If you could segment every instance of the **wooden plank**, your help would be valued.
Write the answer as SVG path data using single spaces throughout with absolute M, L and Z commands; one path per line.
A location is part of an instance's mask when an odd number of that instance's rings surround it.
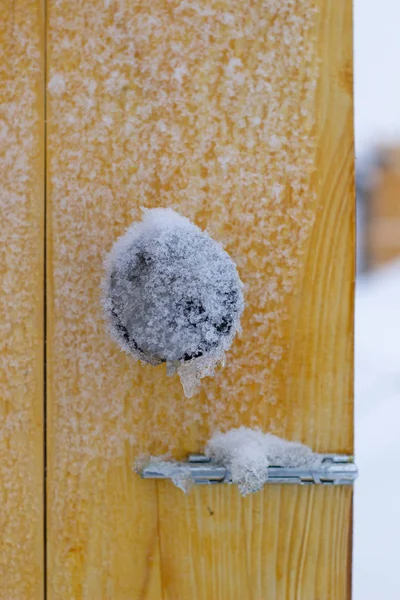
M 44 216 L 44 118 L 43 19 L 41 2 L 30 0 L 17 0 L 10 2 L 3 0 L 0 4 L 0 41 L 1 55 L 0 78 L 0 209 L 1 217 L 0 240 L 0 533 L 0 598 L 6 600 L 43 599 L 43 306 Z
M 256 426 L 310 444 L 318 451 L 352 452 L 353 252 L 354 247 L 351 4 L 349 0 L 258 1 L 140 2 L 49 0 L 49 112 L 48 135 L 49 227 L 49 408 L 48 557 L 49 598 L 139 598 L 170 599 L 349 598 L 352 490 L 338 489 L 267 489 L 253 498 L 241 499 L 234 488 L 197 489 L 187 498 L 167 483 L 143 482 L 130 472 L 135 455 L 170 451 L 176 457 L 200 449 L 212 430 L 241 424 Z M 223 242 L 237 262 L 247 289 L 242 335 L 229 353 L 227 366 L 203 385 L 200 394 L 185 400 L 178 379 L 166 377 L 164 369 L 135 364 L 107 339 L 102 321 L 99 294 L 103 255 L 144 205 L 176 208 Z

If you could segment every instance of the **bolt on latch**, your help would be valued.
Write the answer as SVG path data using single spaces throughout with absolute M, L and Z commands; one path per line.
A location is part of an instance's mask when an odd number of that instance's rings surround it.
M 334 454 L 320 454 L 318 462 L 315 466 L 290 467 L 286 466 L 269 466 L 265 484 L 292 484 L 305 485 L 312 484 L 335 485 L 352 485 L 358 476 L 358 469 L 354 462 L 354 456 Z M 189 477 L 194 484 L 208 484 L 225 483 L 230 484 L 234 483 L 228 468 L 201 454 L 191 454 L 187 461 L 181 462 L 155 461 L 144 467 L 140 472 L 143 479 L 171 479 L 174 483 Z

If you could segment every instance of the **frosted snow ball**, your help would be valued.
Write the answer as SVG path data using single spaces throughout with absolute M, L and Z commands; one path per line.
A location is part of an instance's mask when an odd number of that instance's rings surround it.
M 145 210 L 142 221 L 132 225 L 122 237 L 118 239 L 106 260 L 106 275 L 104 283 L 104 304 L 113 337 L 122 348 L 141 360 L 155 365 L 164 362 L 186 361 L 208 355 L 219 355 L 229 347 L 239 326 L 240 318 L 244 305 L 241 282 L 234 262 L 218 243 L 188 220 L 170 209 Z

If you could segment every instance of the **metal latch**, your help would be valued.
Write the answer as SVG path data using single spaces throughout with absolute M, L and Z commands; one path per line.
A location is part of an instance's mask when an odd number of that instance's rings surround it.
M 320 454 L 314 466 L 291 467 L 273 466 L 268 466 L 268 476 L 265 483 L 306 485 L 311 484 L 338 485 L 352 485 L 358 475 L 358 469 L 354 462 L 354 456 L 333 454 Z M 201 454 L 191 454 L 186 462 L 159 461 L 151 462 L 140 471 L 142 478 L 147 479 L 170 479 L 175 482 L 190 478 L 196 484 L 234 483 L 228 468 Z

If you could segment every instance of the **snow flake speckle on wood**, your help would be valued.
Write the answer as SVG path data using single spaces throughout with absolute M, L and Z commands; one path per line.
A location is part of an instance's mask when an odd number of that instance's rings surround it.
M 43 143 L 42 92 L 43 77 L 41 53 L 41 7 L 39 3 L 23 0 L 15 3 L 2 2 L 0 8 L 1 34 L 0 174 L 0 449 L 0 596 L 9 600 L 40 597 L 43 566 L 41 547 L 43 520 L 42 401 L 42 383 L 43 243 Z
M 359 468 L 362 475 L 355 489 L 354 556 L 354 600 L 381 598 L 388 600 L 397 600 L 400 596 L 400 583 L 397 571 L 398 543 L 400 536 L 399 506 L 400 502 L 400 482 L 397 476 L 400 454 L 399 424 L 400 420 L 400 371 L 399 350 L 400 328 L 399 308 L 400 304 L 400 261 L 398 260 L 358 279 L 356 298 L 355 359 L 355 410 L 356 424 L 355 451 Z M 368 474 L 379 468 L 380 480 L 379 486 Z M 370 517 L 376 514 L 380 515 L 376 520 Z
M 195 435 L 200 446 L 213 430 L 247 424 L 264 425 L 265 418 L 276 433 L 285 432 L 285 411 L 280 408 L 289 355 L 287 317 L 294 303 L 296 286 L 302 273 L 316 209 L 315 186 L 316 129 L 314 122 L 318 45 L 311 31 L 315 25 L 315 0 L 282 0 L 248 3 L 241 0 L 180 1 L 122 2 L 83 2 L 76 11 L 70 0 L 56 0 L 49 15 L 49 80 L 62 73 L 66 83 L 64 93 L 48 95 L 48 172 L 51 194 L 49 221 L 52 240 L 52 350 L 53 394 L 57 417 L 57 438 L 54 442 L 55 467 L 62 477 L 65 470 L 98 472 L 97 460 L 106 466 L 125 459 L 126 453 L 178 452 L 184 439 Z M 162 369 L 133 363 L 110 344 L 104 332 L 99 297 L 104 252 L 131 221 L 140 218 L 140 207 L 168 206 L 184 214 L 222 242 L 238 266 L 245 286 L 246 308 L 242 321 L 243 333 L 232 346 L 226 367 L 202 382 L 200 394 L 182 403 L 182 390 L 175 378 L 166 378 Z M 234 70 L 244 78 L 239 81 L 224 72 L 231 59 L 242 60 Z M 54 508 L 54 515 L 63 512 L 61 500 Z M 173 75 L 182 74 L 181 84 Z
M 103 283 L 104 298 L 103 302 L 111 333 L 121 348 L 144 362 L 154 365 L 166 362 L 170 374 L 176 368 L 182 381 L 186 395 L 190 397 L 201 377 L 213 374 L 215 365 L 222 362 L 240 326 L 240 319 L 244 306 L 242 287 L 234 262 L 218 243 L 184 217 L 169 208 L 145 209 L 142 221 L 133 224 L 124 235 L 117 240 L 106 260 L 106 276 Z
M 48 84 L 47 88 L 50 94 L 58 95 L 62 95 L 64 93 L 65 89 L 66 86 L 64 77 L 60 74 L 54 74 L 48 83 Z

